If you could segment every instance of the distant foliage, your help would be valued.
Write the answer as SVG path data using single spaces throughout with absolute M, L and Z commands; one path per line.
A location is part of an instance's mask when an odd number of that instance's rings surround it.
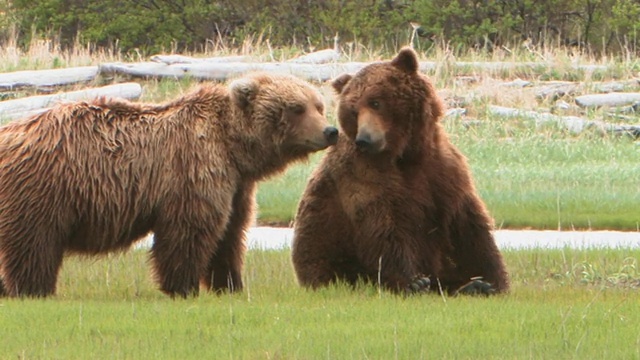
M 101 46 L 114 46 L 126 50 L 138 49 L 147 52 L 171 49 L 182 50 L 199 50 L 207 41 L 239 44 L 249 36 L 263 35 L 272 45 L 331 46 L 335 34 L 339 34 L 342 43 L 355 42 L 369 46 L 396 48 L 408 42 L 412 31 L 409 21 L 421 24 L 420 31 L 414 40 L 417 46 L 428 47 L 435 41 L 445 42 L 455 49 L 479 48 L 489 51 L 501 46 L 567 46 L 578 47 L 594 53 L 637 53 L 639 44 L 640 4 L 638 0 L 370 0 L 357 1 L 337 0 L 298 1 L 292 0 L 222 0 L 0 0 L 0 24 L 15 21 L 21 40 L 28 44 L 32 36 L 58 37 L 63 46 L 78 42 Z

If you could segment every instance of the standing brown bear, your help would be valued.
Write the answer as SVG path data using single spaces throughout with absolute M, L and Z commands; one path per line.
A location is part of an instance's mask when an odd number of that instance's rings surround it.
M 244 232 L 252 220 L 256 183 L 269 176 L 283 171 L 287 165 L 336 143 L 339 131 L 328 124 L 323 113 L 323 100 L 318 91 L 307 83 L 294 77 L 254 74 L 234 81 L 227 87 L 220 85 L 204 85 L 194 92 L 172 102 L 160 105 L 142 105 L 120 100 L 101 100 L 60 105 L 40 115 L 8 124 L 0 130 L 0 292 L 10 296 L 46 296 L 55 293 L 57 276 L 65 253 L 99 254 L 126 249 L 151 231 L 155 234 L 151 256 L 159 286 L 166 294 L 183 297 L 198 293 L 200 283 L 213 291 L 242 289 L 241 273 L 245 249 Z
M 329 150 L 311 178 L 300 203 L 295 223 L 292 256 L 297 277 L 302 285 L 317 288 L 338 280 L 353 284 L 360 279 L 377 283 L 394 292 L 433 290 L 485 294 L 508 291 L 508 278 L 502 258 L 492 235 L 492 221 L 475 189 L 465 157 L 451 143 L 439 122 L 443 115 L 443 105 L 430 81 L 418 72 L 418 60 L 413 50 L 405 48 L 393 60 L 369 65 L 354 75 L 342 75 L 331 84 L 339 95 L 338 118 L 343 133 L 336 146 Z

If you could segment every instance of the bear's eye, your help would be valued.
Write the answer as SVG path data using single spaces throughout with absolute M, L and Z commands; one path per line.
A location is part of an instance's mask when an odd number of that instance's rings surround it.
M 376 110 L 380 108 L 380 102 L 378 100 L 374 99 L 370 99 L 369 101 L 368 99 L 368 104 L 372 109 Z
M 305 106 L 304 106 L 300 104 L 295 104 L 290 107 L 290 111 L 295 114 L 297 115 L 301 115 L 305 113 L 306 109 Z

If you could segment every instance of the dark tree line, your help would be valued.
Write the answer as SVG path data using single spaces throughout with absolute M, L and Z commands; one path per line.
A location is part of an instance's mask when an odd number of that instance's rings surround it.
M 456 49 L 480 47 L 490 51 L 496 46 L 521 44 L 524 40 L 536 45 L 577 46 L 596 53 L 636 52 L 639 44 L 637 31 L 640 27 L 640 0 L 371 0 L 357 1 L 335 0 L 229 0 L 223 1 L 197 0 L 0 0 L 0 23 L 5 30 L 0 36 L 9 36 L 7 23 L 16 24 L 20 40 L 27 44 L 32 36 L 56 37 L 64 47 L 78 42 L 103 47 L 117 46 L 124 50 L 138 49 L 149 52 L 171 49 L 182 50 L 198 50 L 208 41 L 222 41 L 226 44 L 238 45 L 249 36 L 263 35 L 274 46 L 295 44 L 300 45 L 330 46 L 336 33 L 343 42 L 354 41 L 370 46 L 387 46 L 394 48 L 407 43 L 411 35 L 410 21 L 421 24 L 416 40 L 428 47 L 429 41 L 446 41 Z

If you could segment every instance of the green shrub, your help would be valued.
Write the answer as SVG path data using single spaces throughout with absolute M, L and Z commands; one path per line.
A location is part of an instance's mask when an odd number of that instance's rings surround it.
M 412 31 L 409 22 L 414 21 L 422 25 L 420 36 L 413 41 L 417 48 L 428 48 L 434 40 L 446 42 L 459 51 L 474 47 L 491 51 L 496 48 L 519 46 L 525 39 L 535 46 L 579 46 L 594 53 L 615 52 L 636 52 L 638 41 L 636 34 L 639 25 L 640 5 L 635 0 L 595 0 L 587 1 L 541 0 L 497 1 L 475 0 L 371 0 L 358 2 L 339 0 L 310 1 L 276 0 L 261 1 L 253 0 L 220 1 L 202 0 L 88 0 L 84 1 L 64 0 L 0 0 L 0 25 L 10 20 L 16 22 L 20 37 L 27 44 L 33 36 L 57 36 L 63 46 L 73 44 L 77 37 L 82 42 L 104 47 L 116 46 L 125 51 L 134 50 L 152 52 L 169 49 L 182 50 L 198 50 L 209 41 L 223 41 L 225 45 L 239 45 L 249 36 L 259 35 L 268 38 L 271 46 L 298 44 L 318 47 L 332 45 L 334 35 L 339 34 L 343 44 L 349 42 L 395 51 L 397 47 L 407 44 Z

